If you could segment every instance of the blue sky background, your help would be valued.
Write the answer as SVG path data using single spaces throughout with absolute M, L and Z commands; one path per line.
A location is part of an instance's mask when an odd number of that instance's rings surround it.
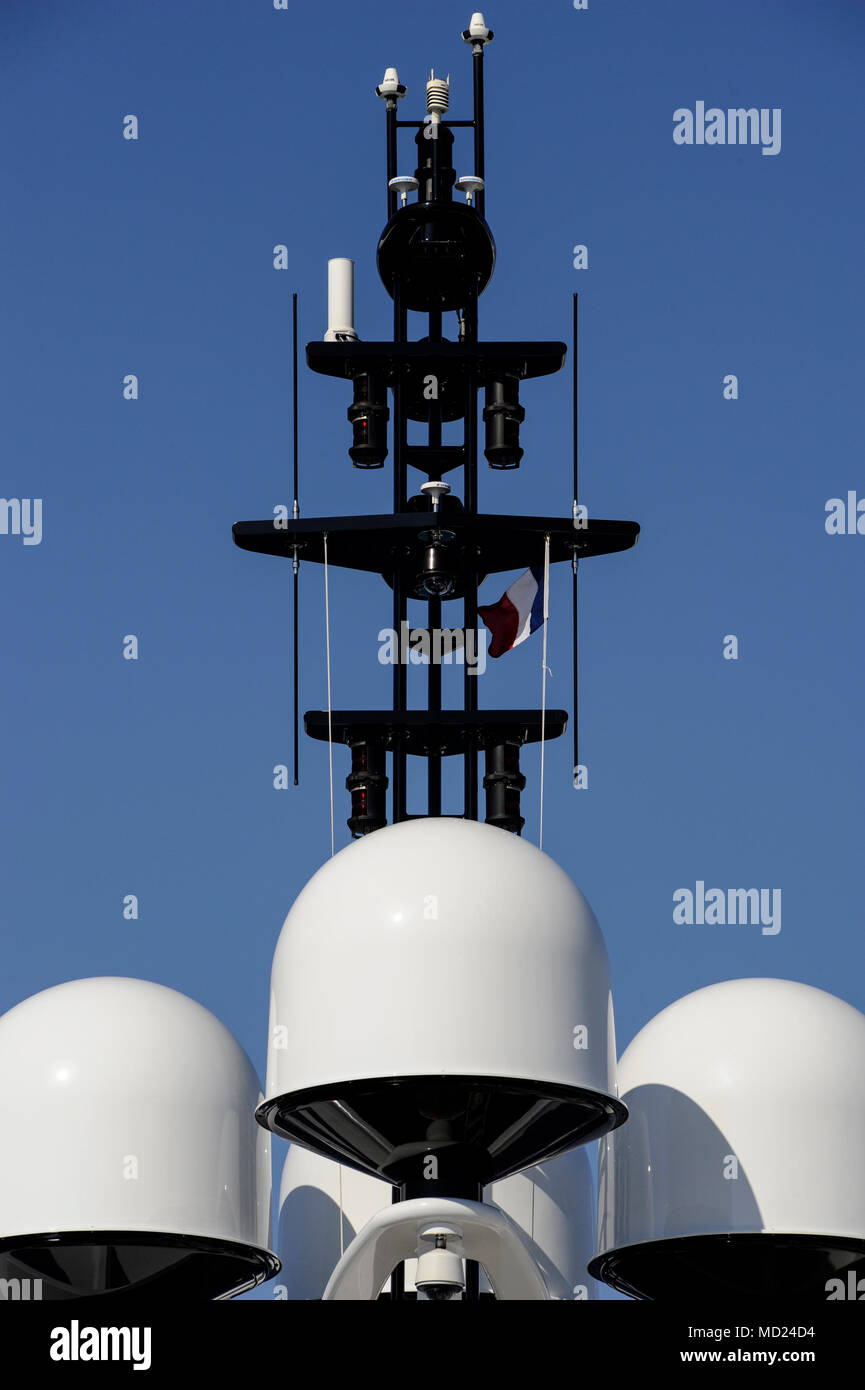
M 429 67 L 452 76 L 451 115 L 472 115 L 467 3 L 293 5 L 286 14 L 266 0 L 5 4 L 2 9 L 4 331 L 2 338 L 3 495 L 44 499 L 42 545 L 0 535 L 3 599 L 2 879 L 5 923 L 0 1008 L 63 980 L 95 974 L 139 975 L 185 991 L 222 1017 L 263 1071 L 270 958 L 286 910 L 329 851 L 327 747 L 303 741 L 301 789 L 273 790 L 273 765 L 290 762 L 290 565 L 234 548 L 230 525 L 291 503 L 290 301 L 299 292 L 302 342 L 324 334 L 327 257 L 355 258 L 359 335 L 390 337 L 391 309 L 373 259 L 384 216 L 384 110 L 372 90 L 390 63 L 410 89 L 399 115 L 419 119 Z M 863 778 L 861 607 L 865 536 L 827 536 L 825 501 L 865 487 L 863 464 L 862 98 L 865 10 L 859 4 L 590 0 L 589 8 L 499 0 L 485 12 L 497 36 L 487 56 L 487 215 L 498 243 L 498 268 L 481 302 L 481 337 L 569 338 L 571 291 L 581 292 L 581 497 L 593 515 L 638 519 L 643 533 L 635 551 L 582 565 L 582 750 L 591 788 L 572 791 L 570 738 L 548 746 L 544 846 L 579 883 L 598 915 L 611 955 L 620 1047 L 674 998 L 719 979 L 765 974 L 809 982 L 865 1008 L 862 894 Z M 480 507 L 494 512 L 571 514 L 569 371 L 523 388 L 525 461 L 518 473 L 480 472 Z M 301 420 L 303 515 L 390 510 L 391 475 L 351 469 L 344 385 L 304 373 Z M 377 631 L 390 623 L 390 596 L 381 580 L 332 571 L 334 705 L 389 705 L 390 671 L 377 663 Z M 782 888 L 783 928 L 675 926 L 671 894 L 701 878 L 708 886 Z M 679 147 L 671 139 L 675 108 L 781 107 L 783 149 Z M 325 705 L 322 572 L 302 571 L 302 708 Z M 480 699 L 490 705 L 534 706 L 540 693 L 540 636 L 488 668 Z M 549 634 L 550 705 L 569 705 L 569 572 L 554 573 Z M 537 839 L 537 752 L 524 755 L 526 836 Z M 347 843 L 346 753 L 335 750 L 337 845 Z M 460 134 L 456 164 L 471 172 L 470 133 Z M 588 244 L 589 270 L 572 269 L 573 244 Z M 724 374 L 738 375 L 740 399 L 722 400 Z M 140 400 L 122 399 L 125 374 L 140 377 Z M 122 660 L 126 633 L 139 636 L 140 660 Z M 126 893 L 140 896 L 139 920 L 122 919 Z M 140 139 L 121 138 L 125 114 L 139 116 Z M 288 245 L 290 270 L 273 270 L 275 244 Z M 738 635 L 739 661 L 722 660 L 722 641 Z M 481 601 L 496 601 L 509 578 L 492 578 Z M 414 147 L 407 133 L 399 167 L 414 170 Z

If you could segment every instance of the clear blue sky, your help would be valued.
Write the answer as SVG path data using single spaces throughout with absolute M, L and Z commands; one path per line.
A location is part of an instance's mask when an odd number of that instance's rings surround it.
M 460 38 L 472 4 L 327 3 L 274 11 L 271 0 L 180 0 L 173 4 L 4 0 L 2 15 L 4 333 L 2 339 L 3 496 L 43 498 L 43 543 L 0 534 L 3 595 L 2 871 L 4 923 L 0 1008 L 63 980 L 95 974 L 141 975 L 187 992 L 225 1020 L 263 1072 L 270 958 L 285 911 L 329 850 L 326 746 L 303 741 L 301 789 L 273 790 L 273 765 L 290 762 L 290 565 L 235 549 L 230 524 L 290 502 L 290 298 L 300 293 L 302 341 L 324 334 L 327 257 L 355 258 L 360 336 L 389 337 L 391 308 L 373 263 L 384 214 L 384 112 L 372 89 L 392 63 L 410 90 L 400 115 L 419 119 L 429 67 L 452 76 L 451 115 L 471 116 L 471 59 Z M 671 1000 L 718 979 L 765 974 L 809 982 L 865 1008 L 862 891 L 863 790 L 862 609 L 865 536 L 827 536 L 826 500 L 863 494 L 862 78 L 865 10 L 847 0 L 693 4 L 691 0 L 498 3 L 485 12 L 497 36 L 487 56 L 487 212 L 498 246 L 498 268 L 481 302 L 482 337 L 569 338 L 571 291 L 581 292 L 581 497 L 593 515 L 636 519 L 644 529 L 636 551 L 582 565 L 582 749 L 590 790 L 572 791 L 569 739 L 548 746 L 545 847 L 579 883 L 598 915 L 611 955 L 620 1048 Z M 524 388 L 526 457 L 518 474 L 481 472 L 483 510 L 570 515 L 570 405 L 568 372 Z M 301 500 L 304 515 L 390 509 L 390 474 L 353 471 L 343 385 L 304 374 Z M 390 622 L 389 592 L 379 579 L 332 573 L 334 701 L 337 706 L 388 705 L 389 673 L 377 663 L 377 630 Z M 675 926 L 672 893 L 700 879 L 708 886 L 782 888 L 783 928 Z M 782 108 L 782 151 L 674 144 L 673 110 L 705 106 Z M 484 704 L 524 706 L 539 701 L 540 636 L 491 665 L 481 684 Z M 302 706 L 325 704 L 321 573 L 303 571 Z M 551 588 L 549 703 L 569 705 L 569 576 L 560 571 Z M 347 843 L 346 754 L 335 751 L 338 844 Z M 537 835 L 537 754 L 528 755 L 525 835 Z M 139 636 L 140 660 L 122 660 L 124 635 Z M 126 373 L 140 377 L 140 400 L 121 398 Z M 572 269 L 573 244 L 588 244 L 589 269 Z M 463 132 L 457 172 L 471 171 L 470 137 Z M 290 270 L 272 269 L 276 243 L 289 246 Z M 725 634 L 738 635 L 739 661 L 721 658 Z M 138 894 L 140 919 L 124 921 L 122 899 Z M 725 374 L 738 375 L 739 400 L 721 398 Z M 125 114 L 140 120 L 138 141 L 121 138 Z M 481 600 L 497 600 L 505 583 L 492 578 Z

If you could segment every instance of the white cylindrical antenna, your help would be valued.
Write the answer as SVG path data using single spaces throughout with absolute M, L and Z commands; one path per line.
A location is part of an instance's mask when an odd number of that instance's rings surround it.
M 444 80 L 435 78 L 433 69 L 431 69 L 430 78 L 427 83 L 427 109 L 434 124 L 438 123 L 443 115 L 447 112 L 449 105 L 449 73 Z
M 325 342 L 355 341 L 358 337 L 354 327 L 354 261 L 347 258 L 333 258 L 328 260 L 328 327 L 324 338 Z

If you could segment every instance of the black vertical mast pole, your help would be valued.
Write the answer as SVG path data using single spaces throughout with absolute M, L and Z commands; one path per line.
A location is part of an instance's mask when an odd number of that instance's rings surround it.
M 393 624 L 397 637 L 397 660 L 394 667 L 393 688 L 394 713 L 398 724 L 399 716 L 407 709 L 407 667 L 403 661 L 402 641 L 403 625 L 407 616 L 407 603 L 399 573 L 395 569 L 393 583 Z M 406 476 L 405 449 L 406 437 L 406 424 L 404 416 L 403 385 L 398 376 L 393 385 L 394 415 L 393 428 L 394 476 L 394 512 L 399 513 L 405 510 Z M 406 818 L 406 756 L 401 735 L 396 733 L 393 745 L 393 824 L 398 823 Z M 398 343 L 406 342 L 407 333 L 407 312 L 403 306 L 398 278 L 394 284 L 394 340 Z
M 473 67 L 474 127 L 474 173 L 480 178 L 484 178 L 484 46 L 481 41 L 472 45 Z M 475 194 L 475 204 L 481 217 L 485 217 L 485 192 L 482 188 Z
M 397 638 L 396 643 L 397 661 L 394 668 L 393 701 L 395 714 L 406 707 L 407 699 L 406 667 L 402 665 L 402 621 L 408 607 L 402 595 L 400 577 L 395 570 L 393 585 L 393 623 Z M 393 426 L 394 470 L 394 512 L 403 509 L 405 488 L 403 477 L 402 385 L 398 377 L 393 384 L 394 415 Z M 390 180 L 397 175 L 397 99 L 391 97 L 387 102 L 387 145 L 388 219 L 397 211 L 399 194 L 390 187 Z M 405 761 L 401 740 L 398 734 L 393 741 L 393 789 L 392 818 L 394 825 L 404 818 L 406 806 Z M 405 341 L 408 317 L 401 308 L 399 281 L 394 282 L 394 337 L 396 341 Z M 401 1263 L 392 1271 L 390 1298 L 396 1301 L 404 1300 L 405 1280 L 405 1265 Z M 400 1201 L 400 1188 L 395 1186 L 392 1192 L 392 1202 Z
M 428 608 L 428 626 L 430 630 L 430 647 L 428 677 L 428 710 L 440 712 L 442 705 L 442 673 L 440 664 L 436 657 L 441 655 L 442 648 L 433 638 L 432 634 L 442 628 L 442 602 L 440 598 L 430 598 Z M 428 816 L 440 816 L 442 805 L 441 795 L 442 779 L 441 757 L 431 754 L 428 758 Z M 438 395 L 429 405 L 429 420 L 428 443 L 431 448 L 440 448 L 442 443 L 442 424 L 441 401 Z M 429 335 L 431 344 L 442 341 L 442 313 L 440 309 L 429 313 Z
M 465 431 L 465 486 L 464 507 L 469 516 L 477 513 L 478 422 L 478 384 L 475 374 L 470 372 L 467 377 L 467 391 Z M 478 816 L 477 750 L 473 741 L 467 737 L 464 758 L 464 798 L 466 819 L 476 820 Z M 477 602 L 478 575 L 476 571 L 468 574 L 464 606 L 464 627 L 466 641 L 470 632 L 476 632 L 478 623 Z M 471 669 L 466 662 L 464 666 L 464 706 L 467 713 L 473 713 L 478 709 L 477 666 Z M 475 285 L 464 310 L 465 342 L 472 343 L 477 341 L 477 289 Z
M 471 515 L 476 515 L 478 504 L 478 382 L 474 373 L 469 373 L 467 381 L 467 409 L 465 435 L 465 509 Z M 478 820 L 478 780 L 477 747 L 473 739 L 467 735 L 464 761 L 465 783 L 465 818 L 471 820 Z M 478 573 L 473 571 L 468 575 L 464 609 L 464 639 L 467 643 L 470 632 L 478 632 Z M 464 705 L 467 713 L 478 710 L 478 664 L 471 668 L 466 659 L 464 667 Z M 478 293 L 475 284 L 465 309 L 465 340 L 470 343 L 478 342 Z M 466 1260 L 465 1301 L 478 1301 L 480 1268 L 476 1261 Z M 475 53 L 475 74 L 482 63 L 483 46 L 479 61 Z M 476 145 L 478 128 L 477 123 L 475 129 Z
M 386 128 L 387 150 L 386 156 L 387 170 L 387 203 L 388 219 L 396 212 L 398 205 L 398 193 L 390 187 L 391 180 L 397 176 L 397 98 L 389 97 L 386 102 Z
M 471 515 L 477 512 L 478 420 L 477 379 L 470 373 L 467 384 L 465 493 L 464 506 Z M 484 94 L 483 87 L 484 41 L 472 42 L 473 78 L 474 174 L 481 179 L 485 179 L 484 136 Z M 477 747 L 467 739 L 465 755 L 465 814 L 467 819 L 478 819 L 478 790 Z M 464 606 L 465 640 L 478 626 L 477 601 L 478 576 L 476 571 L 470 575 Z M 478 706 L 477 677 L 477 663 L 473 675 L 466 661 L 464 669 L 464 700 L 466 711 L 476 711 Z M 465 339 L 470 342 L 477 342 L 477 294 L 476 289 L 465 311 Z M 474 1261 L 466 1261 L 466 1301 L 479 1300 L 479 1265 Z M 485 192 L 482 188 L 475 193 L 475 206 L 480 217 L 485 217 Z

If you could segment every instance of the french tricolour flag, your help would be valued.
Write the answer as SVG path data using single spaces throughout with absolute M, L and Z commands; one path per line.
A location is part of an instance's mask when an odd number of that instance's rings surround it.
M 532 566 L 512 584 L 496 605 L 478 606 L 478 614 L 492 634 L 489 650 L 489 656 L 497 657 L 517 646 L 544 624 L 544 565 Z

